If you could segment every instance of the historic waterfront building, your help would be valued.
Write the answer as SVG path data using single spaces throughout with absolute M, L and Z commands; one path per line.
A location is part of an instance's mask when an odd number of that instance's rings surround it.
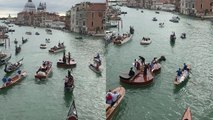
M 195 15 L 196 11 L 195 6 L 195 0 L 181 0 L 180 5 L 180 11 L 182 14 L 189 15 Z
M 25 5 L 23 11 L 18 13 L 17 18 L 16 24 L 23 25 L 33 26 L 46 27 L 50 27 L 54 28 L 61 29 L 65 27 L 64 23 L 60 22 L 60 16 L 58 14 L 54 13 L 50 13 L 46 11 L 46 3 L 39 3 L 39 4 L 36 10 L 36 7 L 32 1 L 33 0 L 28 0 L 28 1 Z
M 97 3 L 84 2 L 77 4 L 71 8 L 71 17 L 70 30 L 74 32 L 86 34 L 104 33 L 104 23 L 106 7 L 106 3 Z
M 210 0 L 181 0 L 180 5 L 180 11 L 182 14 L 191 15 L 197 16 L 199 17 L 208 15 L 212 13 L 212 5 L 211 7 L 212 3 L 211 3 L 212 1 Z

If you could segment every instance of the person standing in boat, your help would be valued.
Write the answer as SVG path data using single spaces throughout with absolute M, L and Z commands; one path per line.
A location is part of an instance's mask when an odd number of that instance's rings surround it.
M 132 67 L 131 67 L 128 75 L 131 77 L 133 77 L 135 74 L 135 72 L 134 72 Z
M 177 72 L 177 79 L 175 80 L 179 80 L 182 74 L 182 71 L 180 67 L 176 72 Z
M 71 56 L 70 52 L 68 52 L 68 62 L 70 65 Z
M 145 63 L 145 58 L 141 56 L 139 56 L 139 58 L 141 61 L 142 65 L 146 64 Z
M 189 70 L 186 64 L 184 62 L 183 68 L 183 72 L 185 70 L 189 71 Z
M 93 58 L 96 59 L 100 59 L 100 56 L 98 52 L 97 55 Z
M 111 106 L 113 106 L 116 101 L 117 101 L 119 94 L 117 91 L 114 91 L 112 94 L 112 102 Z
M 67 64 L 66 63 L 66 59 L 65 52 L 64 50 L 63 57 L 63 63 Z
M 157 58 L 155 56 L 151 62 L 151 69 L 154 69 L 154 64 L 158 63 L 157 62 L 156 60 Z
M 113 101 L 112 100 L 112 93 L 110 89 L 108 93 L 107 91 L 106 98 L 106 103 L 111 105 Z
M 147 75 L 147 71 L 148 67 L 145 63 L 143 74 L 144 77 L 148 76 Z

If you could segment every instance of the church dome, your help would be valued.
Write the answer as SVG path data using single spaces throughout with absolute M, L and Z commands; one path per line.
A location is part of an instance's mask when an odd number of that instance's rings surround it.
M 25 4 L 24 9 L 25 12 L 36 12 L 36 8 L 33 2 L 31 1 L 33 0 L 27 0 L 29 1 Z

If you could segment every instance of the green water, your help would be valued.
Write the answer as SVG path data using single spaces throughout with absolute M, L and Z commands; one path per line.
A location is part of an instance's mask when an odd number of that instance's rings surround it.
M 193 120 L 213 120 L 213 91 L 212 87 L 213 83 L 213 65 L 212 61 L 213 57 L 213 27 L 211 21 L 201 21 L 201 20 L 184 16 L 180 16 L 180 23 L 174 23 L 168 21 L 173 15 L 172 13 L 164 12 L 160 12 L 160 14 L 155 14 L 155 11 L 144 10 L 144 14 L 139 10 L 123 7 L 122 10 L 129 13 L 126 15 L 122 15 L 123 23 L 123 29 L 119 29 L 121 33 L 129 31 L 129 26 L 132 25 L 135 29 L 135 33 L 131 41 L 121 46 L 116 46 L 112 44 L 108 45 L 107 50 L 107 75 L 106 77 L 107 81 L 106 85 L 107 89 L 112 89 L 121 85 L 123 85 L 126 89 L 126 94 L 122 103 L 119 109 L 115 115 L 113 120 L 180 120 L 187 105 L 192 109 Z M 128 71 L 136 57 L 137 59 L 139 55 L 146 57 L 146 62 L 150 62 L 154 57 L 165 56 L 167 60 L 161 64 L 162 66 L 160 74 L 156 75 L 154 79 L 154 83 L 146 87 L 134 87 L 122 84 L 119 81 L 119 74 Z M 173 82 L 176 75 L 176 70 L 183 65 L 183 63 L 191 64 L 192 71 L 191 72 L 189 81 L 181 88 L 175 89 Z M 150 37 L 153 42 L 147 46 L 141 46 L 140 41 L 144 37 Z M 173 30 L 176 34 L 177 38 L 174 45 L 170 45 L 169 37 Z M 187 38 L 183 40 L 179 38 L 182 32 L 186 33 Z M 162 28 L 158 27 L 159 22 L 164 22 L 166 27 Z M 154 16 L 159 20 L 153 23 L 152 19 Z
M 96 120 L 105 119 L 105 110 L 103 109 L 105 104 L 105 87 L 106 82 L 105 75 L 106 68 L 104 43 L 101 39 L 97 38 L 90 37 L 86 37 L 82 40 L 75 39 L 76 34 L 67 33 L 57 30 L 53 30 L 52 35 L 47 35 L 44 28 L 22 27 L 14 26 L 15 32 L 8 34 L 11 42 L 10 47 L 5 48 L 0 46 L 0 49 L 11 53 L 12 55 L 11 62 L 15 62 L 24 56 L 23 66 L 20 68 L 28 71 L 28 76 L 17 84 L 7 89 L 0 92 L 0 120 L 15 120 L 13 119 L 22 120 L 65 120 L 69 107 L 71 99 L 74 97 L 77 109 L 78 115 L 80 120 Z M 77 63 L 77 67 L 73 69 L 73 74 L 75 81 L 75 88 L 73 94 L 67 93 L 64 92 L 64 83 L 63 79 L 66 74 L 67 76 L 67 69 L 57 68 L 56 63 L 58 59 L 62 57 L 63 53 L 53 54 L 48 54 L 48 49 L 53 46 L 58 44 L 59 41 L 64 43 L 66 46 L 66 52 L 70 51 L 72 56 Z M 49 60 L 53 62 L 53 72 L 50 78 L 45 81 L 39 82 L 34 79 L 34 75 L 37 70 L 41 64 L 43 60 Z M 97 52 L 99 52 L 102 59 L 103 65 L 102 63 L 103 72 L 101 76 L 95 74 L 88 66 Z M 25 38 L 29 38 L 28 42 L 22 45 L 22 51 L 17 55 L 15 55 L 15 48 L 14 41 L 16 37 L 20 44 L 22 36 Z M 47 49 L 40 49 L 39 47 L 41 43 L 45 43 L 45 38 L 50 38 L 51 42 L 47 44 Z M 5 66 L 0 66 L 0 79 L 2 79 L 5 74 L 3 70 Z M 31 31 L 33 35 L 25 35 L 25 31 Z M 36 36 L 35 33 L 39 31 L 40 35 Z M 0 84 L 4 84 L 1 81 Z

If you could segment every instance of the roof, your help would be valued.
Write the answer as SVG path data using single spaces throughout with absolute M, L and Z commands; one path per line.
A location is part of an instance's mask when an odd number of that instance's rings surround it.
M 93 3 L 89 4 L 89 7 L 87 9 L 87 10 L 92 11 L 105 11 L 106 9 L 106 3 Z

